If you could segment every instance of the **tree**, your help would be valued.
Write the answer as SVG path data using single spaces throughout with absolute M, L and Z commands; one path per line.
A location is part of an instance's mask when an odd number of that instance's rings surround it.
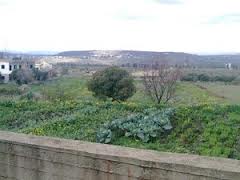
M 136 92 L 136 88 L 133 82 L 133 79 L 127 71 L 119 68 L 117 67 L 110 67 L 103 70 L 94 73 L 92 78 L 88 83 L 88 89 L 93 92 L 95 96 L 102 99 L 106 99 L 107 97 L 112 98 L 112 101 L 124 101 L 128 99 L 130 97 Z
M 176 86 L 177 80 L 179 80 L 180 79 L 181 73 L 179 69 L 177 68 L 172 68 L 166 65 L 167 64 L 162 64 L 157 67 L 150 70 L 146 70 L 143 77 L 143 81 L 145 89 L 146 94 L 150 96 L 151 97 L 153 101 L 157 102 L 158 104 L 162 103 L 166 103 L 175 96 Z
M 33 73 L 35 80 L 40 81 L 46 81 L 48 78 L 48 72 L 44 71 L 41 71 L 37 69 L 33 69 Z
M 31 70 L 23 69 L 17 69 L 19 70 L 14 70 L 11 74 L 11 80 L 15 81 L 17 84 L 22 85 L 22 84 L 26 84 L 30 83 L 34 81 L 34 76 L 32 71 Z

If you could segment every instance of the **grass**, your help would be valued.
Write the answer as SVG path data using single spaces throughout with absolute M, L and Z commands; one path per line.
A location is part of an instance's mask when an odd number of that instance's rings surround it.
M 13 94 L 2 94 L 0 97 L 0 129 L 18 132 L 29 133 L 37 135 L 50 136 L 82 140 L 96 142 L 96 133 L 103 124 L 112 120 L 138 113 L 142 113 L 145 109 L 157 106 L 144 93 L 144 89 L 140 81 L 136 80 L 137 91 L 135 95 L 126 102 L 121 103 L 117 103 L 109 101 L 104 102 L 97 99 L 87 89 L 86 85 L 88 78 L 84 77 L 79 78 L 73 77 L 65 77 L 52 81 L 48 81 L 42 84 L 28 85 L 33 93 L 39 93 L 43 94 L 45 99 L 36 101 L 20 100 L 21 94 L 18 93 L 18 87 L 13 84 L 0 85 L 0 92 L 4 92 L 4 89 L 12 90 Z M 151 149 L 163 151 L 191 153 L 214 156 L 219 156 L 240 159 L 240 152 L 237 140 L 239 132 L 240 106 L 216 105 L 219 104 L 228 104 L 227 100 L 215 95 L 210 91 L 200 87 L 195 84 L 182 82 L 178 84 L 177 89 L 176 98 L 171 102 L 169 106 L 176 108 L 176 115 L 172 122 L 174 126 L 174 131 L 160 139 L 155 139 L 148 143 L 143 143 L 139 139 L 135 138 L 120 137 L 112 142 L 113 144 L 147 149 Z
M 169 134 L 156 139 L 151 142 L 147 143 L 142 142 L 137 139 L 130 139 L 123 136 L 114 140 L 113 144 L 117 145 L 121 145 L 131 147 L 147 149 L 151 149 L 161 151 L 175 152 L 197 154 L 208 156 L 217 156 L 229 158 L 240 159 L 240 143 L 239 139 L 240 129 L 239 125 L 240 123 L 240 106 L 232 105 L 202 105 L 198 106 L 186 107 L 181 107 L 177 108 L 175 116 L 176 117 L 172 119 L 172 123 L 175 129 Z
M 83 77 L 79 78 L 75 77 L 65 77 L 52 81 L 48 81 L 44 83 L 38 84 L 29 85 L 32 92 L 37 92 L 39 93 L 55 91 L 63 91 L 70 97 L 75 97 L 73 98 L 80 101 L 83 100 L 91 100 L 95 101 L 97 99 L 92 96 L 92 93 L 87 90 L 87 84 L 88 77 Z M 190 105 L 206 103 L 214 103 L 225 102 L 221 98 L 215 97 L 211 95 L 206 91 L 196 86 L 195 84 L 187 82 L 180 82 L 177 87 L 176 98 L 170 103 L 177 105 L 190 104 Z M 138 104 L 142 103 L 150 105 L 154 104 L 149 97 L 145 95 L 143 86 L 140 80 L 136 80 L 135 83 L 137 90 L 136 94 L 127 101 Z M 0 87 L 0 93 L 2 89 L 15 89 L 17 92 L 18 86 L 14 84 L 2 84 Z M 18 94 L 8 95 L 4 94 L 0 95 L 2 101 L 5 97 L 17 99 L 19 97 Z
M 201 86 L 205 88 L 206 88 L 207 91 L 210 92 L 216 96 L 222 97 L 227 103 L 234 104 L 240 104 L 240 86 L 238 85 L 234 85 L 228 84 L 217 82 L 210 82 L 208 83 L 197 83 Z
M 208 104 L 212 104 L 221 103 L 225 103 L 225 101 L 221 98 L 214 96 L 213 96 L 208 92 L 205 90 L 200 88 L 193 83 L 185 82 L 181 82 L 177 88 L 176 99 L 175 101 L 177 105 L 189 105 Z
M 184 71 L 185 74 L 191 73 L 204 74 L 211 76 L 223 76 L 221 75 L 228 76 L 240 76 L 240 71 L 235 69 L 231 70 L 226 69 L 222 68 L 207 68 L 191 69 L 188 68 L 184 69 Z

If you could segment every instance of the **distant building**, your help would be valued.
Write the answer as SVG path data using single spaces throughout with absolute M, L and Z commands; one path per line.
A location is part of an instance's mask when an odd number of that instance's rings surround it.
M 0 77 L 5 83 L 9 81 L 9 77 L 12 72 L 13 71 L 17 69 L 31 69 L 35 68 L 35 62 L 33 61 L 14 60 L 0 59 L 0 71 L 1 77 Z
M 51 70 L 53 68 L 52 64 L 50 64 L 43 60 L 39 61 L 35 63 L 35 68 L 39 70 Z
M 226 63 L 225 66 L 227 69 L 232 70 L 232 64 L 230 63 Z

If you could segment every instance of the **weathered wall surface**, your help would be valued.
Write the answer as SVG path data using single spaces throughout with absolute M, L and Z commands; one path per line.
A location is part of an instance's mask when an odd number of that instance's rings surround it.
M 0 180 L 216 180 L 220 179 L 229 180 L 240 180 L 240 161 L 218 158 L 213 158 L 190 155 L 167 153 L 161 153 L 153 151 L 140 150 L 115 146 L 106 145 L 61 139 L 44 137 L 37 137 L 0 131 Z

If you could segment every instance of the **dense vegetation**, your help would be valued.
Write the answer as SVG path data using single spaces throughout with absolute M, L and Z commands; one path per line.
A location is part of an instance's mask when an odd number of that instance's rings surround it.
M 28 70 L 24 69 L 19 69 L 15 70 L 11 73 L 10 78 L 11 80 L 16 82 L 18 85 L 27 84 L 31 83 L 35 81 L 46 81 L 49 77 L 50 73 L 46 71 L 41 71 L 37 69 Z
M 88 85 L 88 89 L 93 92 L 95 96 L 101 99 L 105 99 L 110 98 L 114 101 L 124 101 L 133 96 L 136 91 L 136 89 L 133 82 L 133 78 L 131 76 L 126 70 L 116 67 L 109 67 L 105 69 L 104 69 L 93 74 L 92 78 L 89 82 Z
M 223 75 L 209 75 L 205 73 L 198 74 L 196 73 L 190 73 L 182 77 L 182 80 L 185 81 L 190 81 L 194 82 L 198 81 L 209 82 L 219 81 L 220 82 L 233 82 L 237 77 L 238 76 L 229 75 L 231 76 Z
M 170 119 L 174 112 L 173 109 L 164 109 L 160 111 L 156 109 L 146 109 L 143 113 L 139 113 L 135 115 L 131 115 L 127 117 L 124 117 L 120 119 L 116 119 L 110 122 L 108 122 L 101 128 L 97 134 L 97 141 L 103 143 L 110 143 L 114 138 L 116 139 L 122 136 L 137 138 L 141 140 L 143 142 L 148 142 L 151 140 L 156 139 L 161 137 L 161 135 L 165 134 L 172 129 L 172 125 L 171 124 Z
M 240 131 L 240 105 L 227 105 L 224 99 L 213 96 L 209 92 L 190 83 L 182 83 L 178 84 L 176 93 L 177 97 L 166 106 L 155 105 L 149 98 L 144 95 L 144 91 L 140 81 L 135 81 L 137 91 L 135 95 L 125 102 L 102 101 L 92 96 L 92 93 L 87 90 L 87 82 L 86 78 L 63 78 L 58 80 L 48 81 L 43 84 L 38 84 L 28 85 L 28 88 L 19 87 L 13 84 L 4 85 L 0 85 L 0 129 L 18 132 L 29 133 L 37 135 L 51 136 L 96 142 L 96 141 L 126 146 L 164 151 L 189 153 L 240 159 L 240 143 L 239 139 Z M 40 95 L 38 99 L 34 98 L 36 94 Z M 32 96 L 26 96 L 26 94 L 32 94 Z

